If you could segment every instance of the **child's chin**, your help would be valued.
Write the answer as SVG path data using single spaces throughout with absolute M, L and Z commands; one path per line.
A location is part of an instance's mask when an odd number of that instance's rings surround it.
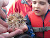
M 40 14 L 36 14 L 34 15 L 41 16 L 41 14 Z

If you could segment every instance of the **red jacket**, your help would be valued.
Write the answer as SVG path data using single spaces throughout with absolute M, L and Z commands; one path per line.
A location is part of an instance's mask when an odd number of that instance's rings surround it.
M 49 11 L 46 16 L 44 20 L 44 22 L 41 17 L 36 15 L 35 14 L 34 12 L 30 12 L 28 15 L 28 17 L 31 23 L 32 27 L 33 27 L 37 28 L 38 26 L 38 28 L 45 27 L 50 27 L 50 11 Z M 45 33 L 41 32 L 35 32 L 35 35 L 38 37 L 43 38 L 43 34 L 44 36 L 44 38 L 50 38 L 50 30 L 46 31 L 43 32 Z M 34 29 L 35 28 L 33 28 L 33 29 Z M 49 28 L 49 29 L 50 29 L 50 28 Z
M 13 11 L 18 12 L 24 16 L 25 17 L 27 13 L 27 12 L 32 10 L 32 6 L 30 4 L 30 6 L 26 4 L 22 4 L 21 1 L 22 0 L 17 0 L 19 1 L 15 2 L 15 6 L 13 10 L 13 5 L 11 6 L 7 15 L 9 16 L 10 13 L 13 13 Z

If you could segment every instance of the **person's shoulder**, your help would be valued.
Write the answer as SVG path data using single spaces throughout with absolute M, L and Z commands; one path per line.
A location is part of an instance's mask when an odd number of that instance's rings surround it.
M 21 0 L 17 0 L 14 2 L 21 2 Z

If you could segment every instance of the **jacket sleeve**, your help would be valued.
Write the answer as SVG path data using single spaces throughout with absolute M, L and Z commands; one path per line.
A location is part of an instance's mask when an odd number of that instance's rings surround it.
M 33 29 L 31 25 L 31 23 L 28 17 L 28 15 L 25 16 L 25 17 L 27 20 L 26 25 L 27 23 L 28 30 L 29 31 L 25 32 L 33 38 L 35 38 L 35 33 L 34 35 Z
M 16 1 L 14 5 L 13 3 L 9 9 L 8 14 L 7 12 L 7 16 L 9 16 L 9 14 L 13 14 L 14 12 L 18 12 L 19 10 L 19 3 Z

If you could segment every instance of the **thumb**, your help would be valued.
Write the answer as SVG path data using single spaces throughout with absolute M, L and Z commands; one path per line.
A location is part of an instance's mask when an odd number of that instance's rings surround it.
M 4 36 L 0 35 L 0 38 L 4 38 Z

